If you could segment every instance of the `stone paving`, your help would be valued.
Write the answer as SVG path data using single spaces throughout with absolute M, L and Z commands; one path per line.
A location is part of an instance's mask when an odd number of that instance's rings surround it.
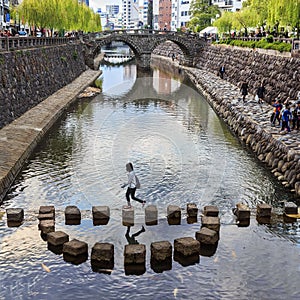
M 270 117 L 274 108 L 268 103 L 259 104 L 254 99 L 254 95 L 247 94 L 246 98 L 246 102 L 243 104 L 240 88 L 224 80 L 212 73 L 200 69 L 183 67 L 193 77 L 192 80 L 196 82 L 197 88 L 201 83 L 201 89 L 205 88 L 206 91 L 213 95 L 223 98 L 229 98 L 233 108 L 237 109 L 242 114 L 252 120 L 252 122 L 257 124 L 274 138 L 283 143 L 289 148 L 299 152 L 300 156 L 300 131 L 292 130 L 290 133 L 282 132 L 280 127 L 272 127 L 270 121 Z
M 98 78 L 101 72 L 99 71 L 87 70 L 71 83 L 58 91 L 11 123 L 0 130 L 0 202 L 2 201 L 7 191 L 26 160 L 30 155 L 40 140 L 62 114 L 71 103 L 76 100 L 78 94 Z
M 280 127 L 272 127 L 270 121 L 270 117 L 274 108 L 268 103 L 259 104 L 254 99 L 254 95 L 247 95 L 245 103 L 243 103 L 240 88 L 220 78 L 214 74 L 200 69 L 179 66 L 185 70 L 198 89 L 206 96 L 207 100 L 218 114 L 230 127 L 238 136 L 239 138 L 252 148 L 252 150 L 257 156 L 259 160 L 267 164 L 272 170 L 272 172 L 285 187 L 289 188 L 298 195 L 300 195 L 300 130 L 292 130 L 290 133 L 282 132 Z

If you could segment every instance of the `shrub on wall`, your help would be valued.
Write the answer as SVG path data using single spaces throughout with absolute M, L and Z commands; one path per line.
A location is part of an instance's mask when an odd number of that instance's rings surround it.
M 217 43 L 222 44 L 224 44 L 241 47 L 246 47 L 254 49 L 254 48 L 271 49 L 276 50 L 282 52 L 290 52 L 293 46 L 289 43 L 279 42 L 268 42 L 274 38 L 271 35 L 270 37 L 264 38 L 258 41 L 253 41 L 233 40 L 229 39 L 223 40 L 221 40 Z

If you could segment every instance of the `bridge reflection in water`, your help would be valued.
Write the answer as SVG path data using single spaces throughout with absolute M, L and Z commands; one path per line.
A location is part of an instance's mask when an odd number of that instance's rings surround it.
M 166 65 L 153 68 L 151 74 L 137 72 L 135 65 L 103 66 L 103 93 L 92 100 L 81 100 L 71 108 L 38 148 L 13 185 L 2 207 L 25 207 L 25 223 L 17 229 L 7 228 L 4 220 L 0 220 L 1 260 L 1 283 L 0 298 L 16 299 L 20 295 L 25 298 L 43 294 L 53 298 L 89 298 L 93 297 L 111 299 L 134 298 L 152 299 L 156 298 L 169 299 L 174 297 L 192 299 L 218 299 L 222 298 L 239 299 L 259 298 L 296 299 L 299 282 L 299 251 L 300 237 L 298 224 L 275 224 L 260 227 L 252 217 L 248 227 L 237 227 L 231 210 L 237 201 L 243 201 L 254 207 L 262 200 L 279 208 L 279 200 L 290 199 L 291 195 L 279 185 L 235 139 L 200 95 L 188 83 L 183 74 Z M 193 265 L 186 265 L 177 260 L 161 271 L 150 267 L 150 244 L 154 241 L 168 240 L 173 244 L 174 239 L 187 236 L 194 237 L 200 226 L 200 222 L 189 224 L 184 215 L 180 225 L 169 226 L 166 219 L 166 205 L 174 204 L 184 208 L 188 202 L 195 202 L 199 208 L 208 205 L 217 205 L 220 211 L 221 229 L 218 247 L 211 257 L 203 255 Z M 65 231 L 71 237 L 86 241 L 90 250 L 96 242 L 109 242 L 115 245 L 115 262 L 111 275 L 93 273 L 89 259 L 76 266 L 66 263 L 61 256 L 56 255 L 48 250 L 37 229 L 36 213 L 39 206 L 50 204 L 57 208 L 56 229 Z M 146 227 L 143 211 L 139 203 L 132 203 L 135 207 L 135 224 L 132 232 L 138 231 L 145 224 L 145 232 L 136 238 L 137 242 L 146 245 L 146 265 L 138 277 L 125 274 L 123 252 L 127 241 L 126 237 L 127 227 L 122 225 L 121 208 L 125 203 L 124 190 L 119 187 L 126 179 L 125 164 L 132 160 L 142 185 L 137 195 L 158 207 L 158 225 Z M 106 205 L 110 206 L 111 218 L 107 225 L 93 226 L 90 209 L 94 205 Z M 71 226 L 64 223 L 64 208 L 68 205 L 77 205 L 82 211 L 81 225 Z M 50 273 L 44 272 L 40 266 L 42 262 L 51 269 Z

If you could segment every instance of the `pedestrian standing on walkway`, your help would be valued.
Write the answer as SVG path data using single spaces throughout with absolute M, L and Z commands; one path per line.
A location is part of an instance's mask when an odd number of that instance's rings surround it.
M 265 89 L 264 84 L 262 81 L 261 83 L 257 90 L 258 102 L 260 104 L 262 104 L 264 99 L 266 90 Z
M 241 90 L 240 88 L 243 98 L 243 102 L 245 102 L 246 95 L 248 94 L 248 84 L 244 81 L 241 86 Z
M 221 66 L 219 70 L 219 72 L 221 79 L 223 79 L 225 72 L 225 65 L 224 64 L 222 65 Z
M 298 131 L 300 128 L 300 101 L 299 99 L 296 103 L 296 105 L 292 113 L 293 115 L 293 120 L 292 129 L 295 129 L 295 127 Z
M 282 125 L 281 130 L 284 131 L 282 130 L 287 130 L 287 132 L 291 132 L 289 124 L 291 119 L 292 119 L 292 114 L 291 114 L 289 105 L 286 105 L 286 106 L 282 114 Z
M 138 179 L 134 171 L 132 163 L 127 163 L 126 165 L 126 169 L 128 178 L 128 182 L 127 183 L 122 185 L 121 187 L 123 188 L 127 186 L 126 197 L 127 203 L 127 207 L 125 208 L 131 208 L 130 198 L 143 204 L 143 207 L 146 202 L 146 201 L 140 199 L 134 196 L 137 188 L 140 188 L 140 184 Z
M 278 121 L 278 125 L 280 125 L 281 120 L 280 119 L 280 115 L 283 107 L 281 101 L 282 100 L 276 100 L 275 104 L 273 104 L 274 110 L 273 118 L 272 121 L 271 126 L 275 126 L 276 120 Z

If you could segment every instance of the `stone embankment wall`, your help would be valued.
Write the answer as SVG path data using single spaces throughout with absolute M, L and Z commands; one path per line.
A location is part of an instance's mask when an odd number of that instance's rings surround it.
M 203 69 L 182 67 L 197 87 L 204 94 L 206 98 L 217 113 L 229 126 L 238 136 L 240 140 L 246 144 L 257 156 L 259 160 L 263 162 L 270 168 L 272 172 L 285 187 L 289 188 L 298 195 L 300 195 L 300 140 L 299 131 L 293 131 L 289 134 L 280 135 L 279 128 L 270 127 L 270 116 L 272 109 L 270 105 L 266 103 L 260 106 L 252 100 L 253 95 L 247 95 L 247 103 L 242 103 L 240 91 L 239 87 L 231 83 L 227 80 L 223 80 L 213 72 Z M 166 60 L 162 56 L 161 60 Z
M 206 70 L 217 74 L 221 64 L 224 64 L 226 69 L 225 79 L 239 87 L 244 80 L 248 83 L 250 93 L 254 95 L 259 84 L 263 81 L 266 89 L 266 101 L 270 103 L 271 99 L 277 98 L 282 100 L 283 102 L 288 99 L 296 99 L 297 94 L 300 89 L 300 59 L 277 55 L 264 54 L 254 50 L 220 45 L 210 45 L 195 58 L 195 66 L 199 69 Z M 178 55 L 179 62 L 182 57 L 182 52 L 178 46 L 173 43 L 168 42 L 163 44 L 156 48 L 154 54 L 171 57 L 172 52 Z
M 187 73 L 191 79 L 202 92 L 220 117 L 224 120 L 239 138 L 243 142 L 256 154 L 259 160 L 267 164 L 273 173 L 283 185 L 300 195 L 300 153 L 299 132 L 281 135 L 278 128 L 271 127 L 269 119 L 270 117 L 270 109 L 268 103 L 261 106 L 251 101 L 245 104 L 241 104 L 239 89 L 228 82 L 224 82 L 215 75 L 207 72 L 194 69 L 187 68 Z
M 84 45 L 80 44 L 71 44 L 52 47 L 39 48 L 0 53 L 0 128 L 11 122 L 39 103 L 52 94 L 78 77 L 86 68 L 84 55 L 85 51 Z

